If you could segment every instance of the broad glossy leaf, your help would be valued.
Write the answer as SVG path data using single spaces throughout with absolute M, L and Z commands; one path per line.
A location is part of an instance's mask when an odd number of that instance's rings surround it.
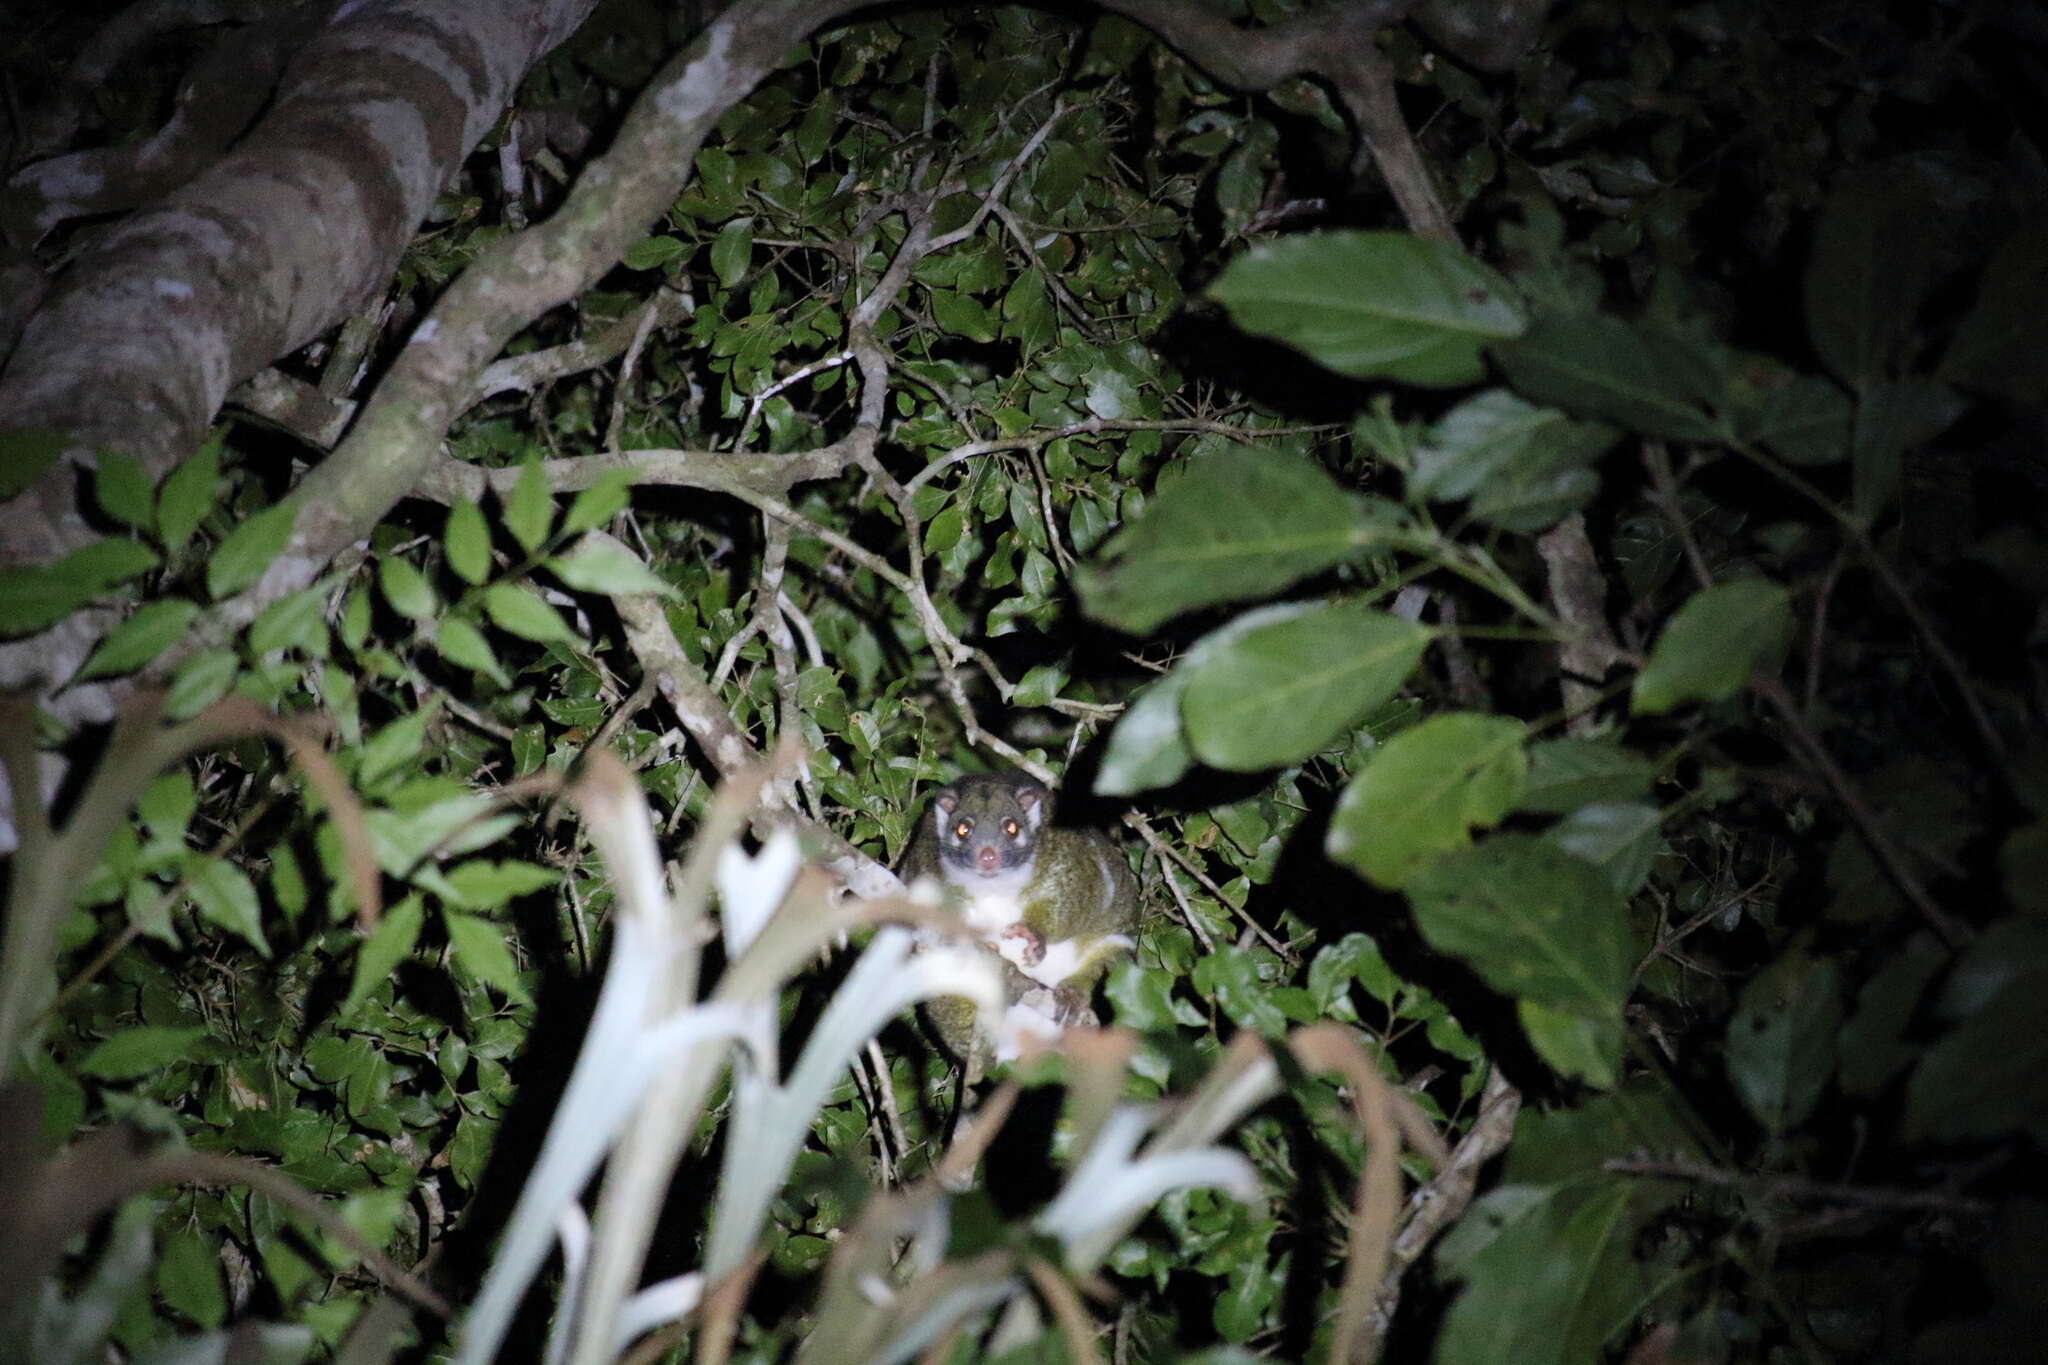
M 481 584 L 489 574 L 491 565 L 489 530 L 482 513 L 475 503 L 467 499 L 459 499 L 450 505 L 444 535 L 444 542 L 449 565 L 461 578 L 473 585 Z
M 516 964 L 500 928 L 490 920 L 444 909 L 443 920 L 458 961 L 468 974 L 513 1000 L 524 1003 L 531 999 L 518 979 Z
M 619 469 L 606 472 L 588 487 L 580 491 L 572 501 L 562 525 L 564 537 L 576 535 L 603 525 L 624 509 L 630 500 L 632 474 L 629 470 Z
M 538 457 L 525 460 L 510 493 L 504 497 L 502 504 L 503 521 L 519 545 L 529 552 L 535 551 L 545 539 L 553 519 L 554 502 Z
M 517 583 L 493 583 L 484 593 L 484 603 L 492 622 L 513 635 L 539 643 L 573 643 L 577 637 L 557 612 L 530 589 Z
M 1501 480 L 1525 479 L 1546 470 L 1584 466 L 1601 457 L 1619 435 L 1603 424 L 1574 422 L 1558 410 L 1534 406 L 1505 389 L 1489 389 L 1457 405 L 1433 426 L 1427 441 L 1414 449 L 1406 488 L 1412 499 L 1453 500 L 1482 495 Z
M 1175 783 L 1192 764 L 1192 755 L 1182 734 L 1180 707 L 1186 676 L 1178 670 L 1149 684 L 1133 698 L 1113 729 L 1095 778 L 1094 791 L 1104 795 L 1127 795 Z
M 141 461 L 120 450 L 101 450 L 98 455 L 94 481 L 95 497 L 103 511 L 125 525 L 146 533 L 152 529 L 154 522 L 154 483 Z
M 1949 344 L 1938 376 L 1945 381 L 2001 395 L 2023 404 L 2048 404 L 2048 269 L 2048 227 L 2036 220 L 2006 240 L 1985 269 L 1975 303 Z
M 398 556 L 385 556 L 380 559 L 378 566 L 379 585 L 385 598 L 394 610 L 412 619 L 421 620 L 431 617 L 439 608 L 438 598 L 424 576 L 410 561 Z
M 607 594 L 676 596 L 675 590 L 651 571 L 645 563 L 622 545 L 608 538 L 585 538 L 567 554 L 548 559 L 547 566 L 563 583 L 574 589 Z
M 37 481 L 60 457 L 69 443 L 61 432 L 48 429 L 31 429 L 0 434 L 0 502 L 8 499 Z
M 1707 409 L 1705 398 L 1725 390 L 1714 354 L 1703 344 L 1599 314 L 1541 317 L 1518 339 L 1496 345 L 1493 351 L 1518 392 L 1577 413 L 1609 420 L 1642 435 L 1711 442 L 1723 436 L 1721 425 Z
M 328 632 L 324 617 L 326 589 L 317 585 L 288 595 L 269 605 L 250 626 L 247 639 L 251 653 L 257 657 L 290 649 L 299 649 L 316 658 L 324 657 L 328 648 Z
M 1647 795 L 1656 771 L 1648 761 L 1610 738 L 1569 738 L 1539 742 L 1529 747 L 1530 769 L 1518 809 L 1563 815 L 1591 803 L 1628 801 Z
M 1235 259 L 1209 289 L 1244 330 L 1291 344 L 1328 368 L 1355 378 L 1383 377 L 1413 384 L 1444 387 L 1470 384 L 1483 378 L 1482 345 L 1520 334 L 1525 322 L 1510 286 L 1494 271 L 1450 245 L 1395 232 L 1335 232 L 1288 238 L 1259 246 Z
M 158 555 L 136 540 L 109 538 L 81 547 L 52 564 L 17 568 L 0 568 L 0 638 L 34 632 L 52 624 L 119 583 L 157 565 Z
M 296 513 L 295 504 L 284 502 L 262 510 L 238 524 L 215 549 L 207 564 L 208 594 L 217 601 L 233 595 L 257 581 L 284 548 L 291 534 Z
M 437 651 L 451 663 L 483 673 L 502 687 L 511 687 L 510 679 L 483 635 L 472 623 L 457 617 L 442 619 L 437 626 L 434 641 Z
M 198 1026 L 145 1026 L 123 1030 L 97 1043 L 76 1066 L 81 1074 L 111 1080 L 126 1080 L 161 1070 L 189 1056 L 194 1044 L 206 1034 L 205 1028 Z
M 1389 699 L 1408 677 L 1433 634 L 1427 628 L 1357 603 L 1319 604 L 1293 617 L 1243 632 L 1190 670 L 1180 704 L 1190 748 L 1205 763 L 1228 770 L 1253 771 L 1299 761 L 1337 740 L 1370 709 Z
M 173 469 L 165 479 L 158 495 L 157 508 L 158 532 L 165 548 L 173 551 L 183 546 L 215 504 L 219 486 L 219 453 L 225 433 L 215 433 L 191 456 Z
M 1834 1070 L 1836 1041 L 1844 1013 L 1840 975 L 1836 964 L 1794 949 L 1750 980 L 1728 1025 L 1726 1060 L 1730 1080 L 1753 1117 L 1775 1135 L 1799 1124 L 1812 1114 Z
M 1346 559 L 1371 539 L 1370 527 L 1349 498 L 1318 466 L 1297 456 L 1232 446 L 1194 458 L 1179 479 L 1165 485 L 1137 519 L 1123 527 L 1075 576 L 1084 609 L 1095 618 L 1134 633 L 1146 633 L 1175 616 L 1198 607 L 1267 595 Z
M 371 787 L 382 777 L 416 758 L 424 745 L 427 727 L 435 717 L 438 707 L 430 704 L 410 711 L 383 727 L 361 747 L 355 777 L 357 784 L 366 788 Z
M 1455 713 L 1432 717 L 1400 733 L 1379 747 L 1342 795 L 1325 842 L 1329 856 L 1384 887 L 1400 887 L 1433 856 L 1468 846 L 1471 828 L 1495 824 L 1516 806 L 1526 772 L 1523 725 L 1513 719 L 1475 713 Z
M 1626 897 L 1639 890 L 1647 879 L 1656 854 L 1663 848 L 1660 810 L 1645 802 L 1590 803 L 1573 811 L 1543 834 L 1545 839 L 1577 857 L 1604 869 L 1617 890 Z
M 193 1226 L 169 1234 L 156 1269 L 156 1286 L 166 1305 L 207 1329 L 219 1327 L 226 1315 L 228 1304 L 222 1282 L 218 1251 L 212 1239 Z
M 1618 1083 L 1625 1040 L 1620 1016 L 1596 1017 L 1554 1009 L 1527 998 L 1517 1001 L 1517 1016 L 1533 1047 L 1546 1064 L 1563 1075 L 1606 1090 Z
M 219 648 L 205 651 L 186 660 L 175 672 L 165 700 L 166 712 L 171 719 L 187 719 L 225 694 L 240 670 L 240 659 L 233 650 Z
M 1653 1288 L 1647 1268 L 1635 1259 L 1634 1250 L 1645 1216 L 1640 1183 L 1606 1175 L 1556 1187 L 1504 1186 L 1483 1197 L 1445 1239 L 1438 1256 L 1448 1273 L 1463 1282 L 1430 1358 L 1437 1365 L 1577 1365 L 1602 1358 L 1602 1347 L 1634 1319 Z
M 1851 400 L 1835 383 L 1818 376 L 1787 375 L 1766 389 L 1739 399 L 1738 432 L 1747 440 L 1758 442 L 1785 463 L 1796 466 L 1818 466 L 1842 461 L 1849 454 L 1852 414 Z
M 641 239 L 626 250 L 621 262 L 630 270 L 650 270 L 666 264 L 687 252 L 689 246 L 673 236 L 657 235 Z
M 203 918 L 240 936 L 267 956 L 269 949 L 262 929 L 260 902 L 254 885 L 240 868 L 222 858 L 203 857 L 195 854 L 187 862 L 187 891 Z
M 1896 501 L 1903 476 L 1905 454 L 1942 434 L 1968 406 L 1953 389 L 1921 378 L 1894 382 L 1874 381 L 1864 384 L 1853 422 L 1853 504 L 1858 517 L 1867 525 Z
M 1874 1098 L 1902 1071 L 1921 1056 L 1925 1044 L 1909 1038 L 1919 1006 L 1936 974 L 1948 964 L 1949 956 L 1930 935 L 1922 934 L 1900 945 L 1857 992 L 1855 1012 L 1840 1034 L 1838 1080 L 1845 1092 L 1864 1098 Z
M 356 970 L 348 988 L 348 1001 L 341 1006 L 344 1011 L 360 1004 L 407 959 L 420 939 L 420 927 L 426 918 L 426 910 L 417 892 L 394 904 L 356 953 Z
M 1496 834 L 1475 847 L 1443 856 L 1424 867 L 1406 887 L 1420 931 L 1434 948 L 1461 958 L 1498 991 L 1557 1010 L 1603 1020 L 1618 1019 L 1629 988 L 1633 956 L 1624 900 L 1601 870 L 1532 835 Z
M 729 290 L 743 279 L 751 264 L 754 219 L 742 216 L 725 224 L 714 239 L 710 252 L 710 263 L 721 286 Z
M 1688 701 L 1715 701 L 1734 694 L 1768 658 L 1785 645 L 1793 625 L 1789 597 L 1781 586 L 1763 579 L 1747 579 L 1718 584 L 1698 592 L 1679 608 L 1658 638 L 1648 662 L 1636 681 L 1631 709 L 1638 715 L 1665 713 Z
M 82 680 L 132 671 L 150 662 L 181 637 L 199 611 L 197 604 L 177 599 L 166 599 L 144 604 L 106 636 L 80 668 L 75 680 Z
M 1816 352 L 1835 375 L 1851 385 L 1884 376 L 1902 339 L 1913 326 L 1931 279 L 1933 206 L 1924 181 L 1901 164 L 1893 163 L 1859 168 L 1838 180 L 1819 218 L 1804 287 L 1808 332 Z

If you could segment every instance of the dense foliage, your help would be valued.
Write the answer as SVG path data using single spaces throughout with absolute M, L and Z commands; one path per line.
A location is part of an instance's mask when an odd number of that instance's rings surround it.
M 720 734 L 761 755 L 798 748 L 790 807 L 883 865 L 900 855 L 923 796 L 959 772 L 1020 760 L 1062 776 L 1061 817 L 1125 829 L 1149 917 L 1099 1010 L 1139 1038 L 1121 1084 L 1138 1101 L 1195 1093 L 1236 1037 L 1345 1024 L 1456 1153 L 1489 1103 L 1523 1105 L 1498 1163 L 1480 1135 L 1436 1197 L 1466 1211 L 1433 1247 L 1395 1243 L 1386 1358 L 1483 1361 L 2025 1359 L 2036 1343 L 2048 1108 L 2048 752 L 2042 734 L 2047 261 L 2035 43 L 1965 7 L 1565 4 L 1513 72 L 1477 75 L 1398 26 L 1382 42 L 1463 244 L 1407 234 L 1370 177 L 1346 178 L 1347 121 L 1317 84 L 1235 95 L 1125 19 L 1012 7 L 889 14 L 816 34 L 720 121 L 680 199 L 592 292 L 528 326 L 510 359 L 617 333 L 608 361 L 502 385 L 450 433 L 450 463 L 313 586 L 270 604 L 230 645 L 185 649 L 195 619 L 258 582 L 289 533 L 294 438 L 234 416 L 161 484 L 110 452 L 81 491 L 105 539 L 87 561 L 5 570 L 0 630 L 25 636 L 96 600 L 126 609 L 84 676 L 162 671 L 164 720 L 209 726 L 197 757 L 118 774 L 121 813 L 75 879 L 34 1043 L 7 1063 L 35 1087 L 44 1143 L 124 1124 L 172 1147 L 253 1158 L 289 1175 L 459 1308 L 473 1299 L 592 1014 L 617 891 L 557 790 L 597 746 L 628 761 L 677 859 L 714 806 Z M 1325 1358 L 1366 1148 L 1336 1080 L 1288 1065 L 1270 1102 L 1223 1137 L 1258 1173 L 1258 1198 L 1182 1189 L 1105 1254 L 1115 1359 Z M 57 1267 L 75 1354 L 147 1352 L 235 1321 L 289 1322 L 273 1349 L 339 1348 L 380 1290 L 358 1255 L 276 1198 L 214 1175 L 125 1204 Z M 872 1197 L 931 1171 L 961 1102 L 954 1070 L 904 1013 L 825 1099 L 769 1216 L 732 1350 L 785 1360 L 815 1326 L 828 1261 Z M 578 153 L 529 148 L 537 170 L 515 204 L 484 153 L 445 195 L 392 280 L 367 386 L 451 277 L 565 192 Z M 982 1169 L 1002 1176 L 956 1202 L 953 1257 L 1018 1245 L 1072 1163 L 1088 1087 L 1050 1064 Z M 519 103 L 601 129 L 684 33 L 667 6 L 608 5 L 530 77 Z M 695 1267 L 734 1084 L 718 1082 L 665 1213 L 649 1276 Z M 792 1055 L 848 973 L 824 956 L 783 991 L 779 1024 Z M 873 458 L 820 462 L 871 401 L 887 402 Z M 229 696 L 296 719 L 281 745 L 217 708 Z M 1008 1360 L 1074 1351 L 1009 1319 Z M 155 100 L 107 100 L 114 135 L 152 120 Z M 423 1315 L 404 1348 L 425 1359 L 452 1334 Z M 14 863 L 15 906 L 51 875 Z M 329 341 L 280 365 L 317 379 Z M 994 1354 L 970 1329 L 942 1360 Z M 288 761 L 310 742 L 334 777 Z

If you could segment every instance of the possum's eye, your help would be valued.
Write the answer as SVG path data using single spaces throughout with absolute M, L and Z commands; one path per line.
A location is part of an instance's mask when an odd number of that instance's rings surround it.
M 1003 825 L 1003 831 L 1010 839 L 1017 839 L 1021 833 L 1021 827 L 1015 819 L 1006 819 Z
M 963 841 L 967 839 L 973 830 L 973 821 L 963 818 L 954 824 L 953 831 L 956 838 Z

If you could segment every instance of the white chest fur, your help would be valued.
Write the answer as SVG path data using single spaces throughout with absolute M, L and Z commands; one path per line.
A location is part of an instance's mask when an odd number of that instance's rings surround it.
M 961 899 L 961 913 L 967 927 L 983 938 L 992 938 L 1022 917 L 1024 892 L 1029 880 L 1030 868 L 1024 867 L 986 878 L 975 876 L 952 882 Z

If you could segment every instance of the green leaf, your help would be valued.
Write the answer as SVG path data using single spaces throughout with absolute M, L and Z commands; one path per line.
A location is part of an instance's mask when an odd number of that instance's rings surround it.
M 448 889 L 459 897 L 458 903 L 468 909 L 495 909 L 516 898 L 556 884 L 561 880 L 560 874 L 552 870 L 517 860 L 494 861 L 476 859 L 461 864 L 444 874 Z
M 1759 443 L 1788 464 L 1804 468 L 1839 462 L 1849 454 L 1852 408 L 1849 397 L 1833 382 L 1817 376 L 1792 376 L 1755 398 L 1749 408 L 1738 415 L 1738 428 L 1744 439 Z
M 1178 670 L 1148 685 L 1134 697 L 1112 731 L 1094 781 L 1094 790 L 1101 795 L 1126 795 L 1172 784 L 1186 772 L 1193 758 L 1181 734 L 1181 699 L 1187 676 Z
M 136 540 L 111 537 L 83 546 L 52 564 L 0 570 L 0 637 L 26 634 L 43 629 L 122 582 L 157 566 L 158 555 Z
M 256 657 L 295 648 L 317 658 L 327 654 L 328 636 L 324 617 L 326 590 L 317 584 L 282 598 L 266 608 L 250 626 L 248 636 L 249 649 Z
M 1869 978 L 1856 995 L 1856 1011 L 1842 1029 L 1837 1052 L 1840 1059 L 1838 1081 L 1846 1093 L 1862 1098 L 1876 1098 L 1896 1076 L 1921 1057 L 1926 1045 L 1910 1036 L 1918 1008 L 1936 974 L 1948 964 L 1948 954 L 1927 934 L 1909 940 Z
M 153 527 L 154 483 L 141 461 L 125 452 L 108 449 L 99 452 L 94 480 L 95 497 L 102 510 L 119 522 L 147 534 Z
M 157 517 L 160 540 L 167 550 L 175 551 L 183 546 L 215 504 L 219 488 L 219 453 L 225 438 L 225 430 L 214 432 L 194 454 L 174 468 L 164 481 L 158 496 Z
M 1647 795 L 1656 772 L 1651 763 L 1608 738 L 1566 739 L 1539 742 L 1529 748 L 1530 771 L 1517 809 L 1562 815 L 1592 803 L 1626 802 Z
M 489 531 L 482 512 L 472 500 L 459 499 L 450 505 L 444 533 L 444 542 L 449 566 L 463 580 L 473 585 L 482 584 L 489 575 L 491 564 Z
M 414 893 L 387 910 L 380 923 L 358 950 L 349 994 L 343 1006 L 344 1013 L 362 1002 L 411 955 L 423 923 L 424 907 L 420 897 Z
M 137 799 L 136 813 L 146 828 L 155 838 L 183 842 L 190 821 L 197 809 L 197 795 L 189 776 L 180 770 L 161 774 L 148 785 Z
M 563 537 L 571 537 L 604 525 L 628 505 L 632 483 L 632 470 L 614 469 L 601 474 L 589 487 L 579 492 L 572 501 L 562 526 Z
M 241 669 L 241 661 L 232 649 L 219 648 L 205 651 L 185 661 L 175 672 L 165 702 L 167 714 L 173 719 L 185 719 L 197 713 L 226 693 Z
M 710 252 L 710 262 L 721 287 L 730 289 L 740 282 L 750 268 L 753 243 L 753 217 L 740 217 L 725 224 L 714 239 Z
M 483 635 L 472 623 L 452 616 L 443 620 L 437 625 L 434 640 L 437 651 L 453 665 L 483 673 L 503 688 L 509 688 L 512 682 Z
M 524 549 L 532 553 L 545 540 L 553 519 L 555 505 L 538 457 L 525 460 L 511 491 L 502 503 L 503 521 L 515 540 Z
M 1461 958 L 1497 990 L 1553 1009 L 1602 1021 L 1618 1021 L 1631 982 L 1632 953 L 1625 901 L 1601 870 L 1532 835 L 1496 834 L 1477 846 L 1440 857 L 1418 872 L 1406 889 L 1422 935 L 1435 949 Z
M 1517 1015 L 1537 1054 L 1555 1071 L 1604 1090 L 1618 1083 L 1625 1038 L 1619 1017 L 1598 1018 L 1554 1009 L 1525 998 L 1517 1002 Z
M 606 537 L 586 537 L 567 554 L 550 558 L 545 564 L 564 584 L 574 589 L 605 594 L 648 595 L 677 598 L 676 590 L 653 573 L 642 560 L 616 541 Z
M 1442 500 L 1467 499 L 1525 464 L 1550 462 L 1555 451 L 1578 463 L 1591 463 L 1610 447 L 1618 434 L 1606 426 L 1573 422 L 1554 409 L 1536 407 L 1504 389 L 1490 389 L 1461 402 L 1434 425 L 1427 441 L 1414 450 L 1406 487 L 1411 498 Z
M 1602 1358 L 1602 1347 L 1634 1320 L 1653 1290 L 1648 1270 L 1633 1254 L 1643 1222 L 1641 1185 L 1621 1177 L 1603 1175 L 1555 1187 L 1506 1185 L 1481 1198 L 1445 1239 L 1438 1256 L 1447 1273 L 1465 1283 L 1447 1316 L 1432 1357 L 1433 1365 L 1577 1365 Z
M 427 728 L 439 709 L 431 703 L 407 713 L 384 727 L 361 748 L 356 774 L 356 784 L 366 788 L 375 785 L 384 775 L 417 758 L 423 746 Z
M 1132 633 L 1146 633 L 1172 617 L 1204 605 L 1265 596 L 1346 559 L 1370 539 L 1368 527 L 1348 498 L 1317 465 L 1299 457 L 1232 445 L 1189 461 L 1184 474 L 1153 497 L 1142 515 L 1111 538 L 1095 558 L 1077 569 L 1076 583 L 1087 614 Z
M 469 975 L 517 1002 L 530 1004 L 530 998 L 517 978 L 517 968 L 500 928 L 489 920 L 444 909 L 443 919 L 457 961 Z
M 410 561 L 398 556 L 381 557 L 378 567 L 379 585 L 383 595 L 394 610 L 414 620 L 424 620 L 434 615 L 439 608 L 438 598 L 422 573 Z
M 2001 1137 L 2018 1130 L 2038 1143 L 2048 1138 L 2048 919 L 2018 915 L 1993 924 L 1963 951 L 1939 994 L 1936 1011 L 1944 1020 L 1959 1021 L 1925 1051 L 1905 1091 L 1907 1140 L 1970 1141 Z
M 1927 182 L 1901 162 L 1861 167 L 1844 175 L 1833 189 L 1816 225 L 1814 248 L 1803 285 L 1809 336 L 1822 362 L 1849 385 L 1884 376 L 1899 345 L 1913 327 L 1933 276 L 1933 222 L 1937 215 Z
M 1471 828 L 1495 824 L 1514 808 L 1520 794 L 1527 767 L 1522 723 L 1508 718 L 1474 713 L 1453 713 L 1432 717 L 1398 734 L 1377 749 L 1341 797 L 1326 840 L 1329 857 L 1387 888 L 1400 887 L 1434 856 L 1469 846 Z
M 1598 475 L 1589 467 L 1612 446 L 1620 433 L 1605 424 L 1575 422 L 1553 409 L 1534 407 L 1506 390 L 1494 389 L 1459 404 L 1436 425 L 1429 442 L 1413 450 L 1406 488 L 1411 499 L 1472 499 L 1471 509 L 1478 519 L 1507 530 L 1529 532 L 1540 531 L 1590 501 L 1598 490 Z
M 1525 323 L 1510 286 L 1498 274 L 1452 246 L 1396 232 L 1334 232 L 1286 238 L 1259 246 L 1233 260 L 1207 292 L 1225 305 L 1240 328 L 1290 344 L 1328 368 L 1355 378 L 1381 377 L 1435 388 L 1465 385 L 1483 379 L 1482 345 L 1520 334 Z
M 2004 396 L 2026 406 L 2048 403 L 2048 367 L 2041 358 L 2048 353 L 2048 228 L 2033 220 L 2002 244 L 1985 269 L 1975 303 L 1960 325 L 1946 351 L 1938 377 L 1947 382 Z
M 1644 435 L 1696 441 L 1719 441 L 1725 433 L 1704 407 L 1701 398 L 1726 388 L 1716 373 L 1716 360 L 1703 346 L 1647 326 L 1634 326 L 1613 317 L 1590 315 L 1540 317 L 1520 339 L 1494 346 L 1494 352 L 1517 391 L 1541 401 L 1612 422 Z
M 493 623 L 512 634 L 537 643 L 575 643 L 577 638 L 557 612 L 530 589 L 517 583 L 494 583 L 484 591 L 484 604 Z
M 193 854 L 186 861 L 187 891 L 203 918 L 242 937 L 264 955 L 269 956 L 269 949 L 262 930 L 260 902 L 253 884 L 240 868 L 222 858 L 211 858 Z
M 1637 715 L 1662 714 L 1688 701 L 1710 702 L 1733 695 L 1789 640 L 1793 622 L 1788 594 L 1779 585 L 1762 579 L 1742 579 L 1715 585 L 1699 592 L 1680 607 L 1660 635 L 1634 688 L 1632 710 Z
M 196 1228 L 187 1227 L 170 1235 L 165 1242 L 156 1272 L 156 1286 L 166 1305 L 196 1322 L 201 1328 L 216 1329 L 226 1317 L 227 1305 L 217 1250 L 212 1240 Z
M 150 662 L 181 637 L 200 610 L 196 604 L 178 599 L 165 599 L 144 604 L 103 639 L 78 671 L 74 681 L 129 672 Z
M 1834 1069 L 1836 1041 L 1844 1013 L 1840 972 L 1835 963 L 1795 950 L 1785 954 L 1750 980 L 1728 1025 L 1726 1063 L 1737 1093 L 1755 1119 L 1775 1135 L 1796 1126 L 1812 1114 Z
M 1280 1038 L 1287 1030 L 1290 1022 L 1272 1001 L 1272 984 L 1261 975 L 1258 958 L 1248 950 L 1226 947 L 1199 960 L 1192 975 L 1192 983 L 1197 991 L 1216 1002 L 1235 1024 L 1269 1038 Z
M 626 250 L 621 261 L 628 269 L 638 271 L 658 268 L 687 253 L 690 248 L 686 243 L 672 236 L 658 235 L 641 239 Z
M 101 1041 L 77 1064 L 80 1074 L 108 1080 L 127 1080 L 162 1070 L 189 1057 L 194 1043 L 207 1033 L 203 1026 L 141 1026 L 125 1030 Z
M 63 432 L 47 429 L 30 429 L 0 433 L 0 501 L 4 501 L 37 482 L 60 457 L 69 443 Z
M 1632 895 L 1646 883 L 1655 856 L 1662 849 L 1661 812 L 1654 806 L 1643 802 L 1591 803 L 1576 809 L 1542 835 L 1548 841 L 1605 871 L 1621 895 Z
M 1357 603 L 1318 604 L 1286 619 L 1240 633 L 1189 671 L 1180 704 L 1190 747 L 1205 763 L 1228 770 L 1253 771 L 1299 761 L 1338 739 L 1368 711 L 1389 699 L 1408 677 L 1433 634 L 1428 629 Z
M 208 594 L 216 601 L 232 596 L 257 581 L 286 546 L 293 528 L 296 507 L 288 501 L 256 512 L 236 526 L 213 552 L 207 563 Z
M 1952 389 L 1923 379 L 1910 379 L 1897 382 L 1872 381 L 1864 385 L 1855 413 L 1852 438 L 1853 472 L 1853 505 L 1859 520 L 1868 525 L 1896 501 L 1903 478 L 1905 454 L 1942 434 L 1968 406 Z

